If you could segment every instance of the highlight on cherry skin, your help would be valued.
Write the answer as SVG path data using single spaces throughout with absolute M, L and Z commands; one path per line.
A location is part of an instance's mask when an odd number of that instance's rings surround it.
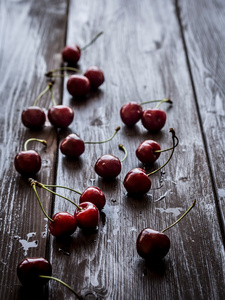
M 171 128 L 170 131 L 172 135 L 172 139 L 173 145 L 171 148 L 172 149 L 169 157 L 167 161 L 157 169 L 147 174 L 145 170 L 141 168 L 135 168 L 129 171 L 126 175 L 124 179 L 123 184 L 128 193 L 128 195 L 139 196 L 143 195 L 149 191 L 151 187 L 151 181 L 149 177 L 150 176 L 154 174 L 160 170 L 168 164 L 172 157 L 176 146 L 178 145 L 179 141 L 175 133 L 174 129 Z
M 170 99 L 166 98 L 167 99 L 157 100 L 152 100 L 140 103 L 134 102 L 130 102 L 123 105 L 120 110 L 120 117 L 124 124 L 130 127 L 134 126 L 139 120 L 141 120 L 143 113 L 143 111 L 142 106 L 146 104 L 151 103 L 158 102 L 158 105 L 155 107 L 158 108 L 158 106 L 165 102 L 172 104 L 172 102 Z
M 85 150 L 85 144 L 100 144 L 108 142 L 113 139 L 116 134 L 120 129 L 120 127 L 117 127 L 111 137 L 103 141 L 83 141 L 79 136 L 74 133 L 70 134 L 65 138 L 64 138 L 60 144 L 60 149 L 61 153 L 65 155 L 66 157 L 74 159 L 80 157 L 78 156 L 82 155 Z
M 38 96 L 34 102 L 33 106 L 31 106 L 23 110 L 21 117 L 21 120 L 24 126 L 30 129 L 34 130 L 41 129 L 44 125 L 46 120 L 46 116 L 44 110 L 41 108 L 37 106 L 37 103 L 41 97 L 43 97 L 52 87 L 54 83 L 53 81 L 50 81 L 47 86 Z
M 41 166 L 41 158 L 39 154 L 34 150 L 27 150 L 27 146 L 29 142 L 34 141 L 40 142 L 46 146 L 47 142 L 44 140 L 39 139 L 35 138 L 30 138 L 25 142 L 24 147 L 24 151 L 21 151 L 17 153 L 14 159 L 14 164 L 16 171 L 22 175 L 26 176 L 35 175 L 40 170 Z
M 24 287 L 31 289 L 40 288 L 48 283 L 49 280 L 54 280 L 58 282 L 68 289 L 75 295 L 77 299 L 84 299 L 76 293 L 74 289 L 69 286 L 68 284 L 57 278 L 52 276 L 52 266 L 50 262 L 46 259 L 42 257 L 36 257 L 28 258 L 30 257 L 23 259 L 17 266 L 17 275 L 19 280 Z
M 83 51 L 95 42 L 98 38 L 99 37 L 103 34 L 103 32 L 99 32 L 89 43 L 81 48 L 80 46 L 76 45 L 69 45 L 63 48 L 62 53 L 62 57 L 63 61 L 69 64 L 70 65 L 76 65 L 77 63 L 80 59 L 82 51 Z
M 125 154 L 122 160 L 121 160 L 117 157 L 113 155 L 109 154 L 104 155 L 99 158 L 98 159 L 95 164 L 95 166 L 94 168 L 96 173 L 101 177 L 105 179 L 115 179 L 120 173 L 122 168 L 121 163 L 125 160 L 127 156 L 127 152 L 124 146 L 120 144 L 119 147 L 119 149 L 123 151 Z
M 170 246 L 170 240 L 166 234 L 164 234 L 164 232 L 172 227 L 182 220 L 184 216 L 186 216 L 195 205 L 196 201 L 195 199 L 194 201 L 187 211 L 175 222 L 160 232 L 150 228 L 146 228 L 142 230 L 139 234 L 137 238 L 136 245 L 137 253 L 143 258 L 150 261 L 160 260 L 164 258 L 167 254 L 169 252 Z

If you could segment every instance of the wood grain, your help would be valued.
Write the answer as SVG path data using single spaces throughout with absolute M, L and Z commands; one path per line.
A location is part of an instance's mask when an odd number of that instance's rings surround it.
M 206 3 L 199 0 L 197 5 L 193 5 L 192 1 L 185 3 L 181 1 L 179 5 L 182 26 L 184 29 L 184 36 L 192 75 L 194 84 L 195 93 L 202 125 L 203 133 L 209 158 L 210 166 L 215 187 L 215 192 L 219 211 L 219 215 L 223 228 L 223 232 L 225 227 L 224 220 L 225 209 L 224 205 L 225 193 L 225 172 L 221 164 L 224 164 L 225 146 L 225 136 L 224 132 L 225 124 L 225 117 L 224 100 L 225 90 L 224 88 L 225 78 L 223 66 L 225 61 L 224 47 L 225 41 L 225 34 L 223 29 L 225 24 L 224 14 L 225 10 L 224 4 L 220 1 L 210 1 Z
M 106 80 L 100 91 L 82 102 L 71 98 L 64 87 L 63 103 L 72 105 L 76 112 L 76 117 L 70 129 L 81 136 L 84 140 L 100 140 L 110 135 L 116 126 L 121 125 L 121 130 L 111 143 L 96 146 L 87 145 L 86 151 L 79 160 L 70 162 L 59 153 L 57 176 L 57 183 L 61 185 L 65 184 L 81 191 L 93 184 L 99 186 L 104 192 L 107 198 L 107 204 L 103 212 L 104 216 L 97 232 L 86 236 L 80 229 L 65 243 L 51 239 L 51 258 L 55 274 L 64 275 L 64 280 L 88 299 L 192 299 L 221 298 L 224 290 L 221 280 L 224 276 L 224 249 L 216 212 L 215 200 L 195 100 L 174 1 L 142 1 L 140 6 L 134 1 L 119 1 L 103 2 L 98 5 L 92 1 L 71 1 L 68 26 L 67 44 L 76 43 L 82 46 L 98 32 L 103 30 L 104 34 L 95 44 L 83 53 L 79 66 L 84 71 L 90 65 L 96 65 L 104 70 Z M 141 165 L 135 156 L 135 149 L 141 141 L 150 138 L 156 139 L 164 148 L 171 144 L 169 132 L 170 126 L 175 129 L 180 139 L 180 143 L 170 164 L 166 166 L 162 173 L 152 175 L 152 190 L 141 200 L 128 198 L 122 184 L 124 176 L 131 168 Z M 129 101 L 141 101 L 169 97 L 174 101 L 173 107 L 163 107 L 168 113 L 167 124 L 160 134 L 153 135 L 145 131 L 139 123 L 132 131 L 122 124 L 119 115 L 120 106 Z M 168 233 L 172 243 L 171 250 L 162 265 L 155 268 L 148 266 L 137 256 L 135 244 L 138 233 L 147 226 L 160 230 L 173 222 L 192 202 L 196 197 L 197 205 L 186 219 Z M 109 183 L 98 178 L 93 169 L 96 159 L 103 154 L 109 153 L 121 156 L 117 148 L 118 143 L 122 143 L 127 147 L 129 155 L 117 180 Z M 73 299 L 70 292 L 58 290 L 55 283 L 51 282 L 49 299 L 58 298 Z M 60 200 L 55 201 L 55 211 L 68 210 L 73 213 L 74 209 L 71 205 Z M 163 154 L 155 167 L 159 166 L 167 159 L 168 155 Z M 61 139 L 68 133 L 62 133 Z M 71 193 L 64 192 L 68 197 Z M 79 197 L 70 195 L 75 199 Z
M 16 268 L 18 263 L 27 256 L 46 256 L 46 245 L 48 240 L 47 223 L 40 209 L 34 193 L 27 183 L 14 169 L 14 158 L 17 152 L 22 150 L 26 140 L 31 137 L 44 138 L 48 144 L 46 148 L 39 143 L 32 142 L 28 145 L 28 149 L 36 149 L 42 157 L 42 170 L 37 176 L 38 180 L 51 183 L 55 175 L 55 170 L 57 139 L 56 131 L 47 123 L 44 129 L 37 132 L 33 132 L 25 128 L 21 122 L 21 114 L 23 109 L 33 105 L 34 101 L 40 92 L 44 90 L 47 84 L 44 74 L 47 69 L 60 62 L 58 51 L 63 45 L 65 36 L 65 25 L 66 1 L 54 1 L 49 8 L 47 1 L 1 1 L 0 20 L 0 44 L 1 49 L 0 68 L 1 80 L 0 84 L 1 100 L 0 118 L 1 122 L 1 144 L 0 148 L 1 158 L 1 167 L 0 212 L 1 236 L 0 251 L 1 255 L 0 264 L 0 299 L 31 299 L 43 299 L 43 293 L 31 293 L 22 288 L 16 275 Z M 39 191 L 40 197 L 47 212 L 51 213 L 52 196 Z M 46 95 L 40 100 L 39 105 L 47 110 L 51 103 L 50 95 Z M 60 85 L 56 84 L 54 88 L 56 100 L 60 102 Z

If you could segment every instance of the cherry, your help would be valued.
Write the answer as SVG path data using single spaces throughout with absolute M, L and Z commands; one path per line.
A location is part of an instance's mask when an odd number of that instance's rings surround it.
M 52 220 L 49 224 L 49 230 L 52 235 L 56 237 L 68 235 L 70 235 L 74 233 L 77 227 L 77 222 L 73 215 L 67 212 L 57 212 L 52 218 L 53 222 Z
M 24 151 L 22 151 L 18 152 L 14 159 L 14 164 L 16 171 L 22 175 L 28 176 L 29 175 L 35 175 L 40 170 L 41 166 L 41 158 L 39 154 L 36 151 L 32 150 L 27 150 L 27 144 L 31 141 L 36 141 L 40 142 L 45 145 L 47 145 L 47 141 L 34 138 L 31 138 L 26 141 L 24 145 Z
M 121 170 L 121 162 L 123 162 L 127 156 L 127 152 L 123 145 L 119 145 L 119 149 L 123 150 L 125 153 L 125 154 L 124 158 L 120 161 L 116 156 L 108 154 L 106 155 L 101 156 L 97 161 L 94 168 L 96 173 L 101 177 L 105 178 L 106 179 L 113 179 L 117 177 L 120 174 Z
M 89 92 L 91 87 L 89 79 L 86 76 L 80 75 L 75 74 L 75 75 L 70 76 L 67 82 L 67 89 L 70 94 L 71 95 L 75 98 L 81 98 L 86 96 Z
M 107 140 L 94 142 L 90 141 L 85 141 L 81 140 L 79 136 L 73 133 L 69 135 L 61 141 L 60 148 L 61 153 L 70 158 L 76 158 L 80 156 L 85 150 L 85 144 L 100 144 L 105 143 L 111 140 L 120 129 L 120 127 L 117 127 L 115 130 L 114 134 L 108 139 Z
M 51 89 L 54 83 L 55 82 L 51 81 L 47 84 L 49 85 L 43 90 L 45 91 L 41 92 L 35 101 L 33 106 L 31 106 L 23 110 L 21 118 L 23 124 L 28 128 L 35 130 L 42 128 L 44 125 L 46 120 L 46 116 L 44 110 L 41 108 L 37 106 L 36 106 L 38 101 L 45 93 Z
M 44 258 L 40 257 L 38 258 L 26 258 L 19 263 L 17 267 L 17 275 L 22 285 L 27 286 L 41 286 L 46 284 L 49 280 L 49 278 L 41 278 L 40 275 L 52 276 L 52 268 L 50 262 Z
M 172 227 L 180 221 L 195 205 L 196 200 L 194 200 L 194 201 L 190 207 L 178 220 L 168 227 L 160 232 L 152 229 L 148 228 L 143 229 L 138 236 L 136 243 L 136 248 L 139 255 L 143 258 L 149 260 L 157 260 L 161 259 L 166 256 L 166 255 L 169 251 L 170 247 L 170 240 L 167 235 L 164 234 L 165 231 Z
M 140 103 L 134 102 L 130 102 L 126 104 L 123 105 L 120 110 L 120 116 L 124 124 L 125 124 L 130 127 L 135 125 L 142 117 L 143 112 L 142 105 L 154 102 L 158 102 L 160 103 L 156 106 L 158 107 L 161 104 L 165 102 L 172 103 L 172 102 L 170 99 L 166 98 L 167 99 L 159 100 L 153 100 L 145 102 Z
M 97 34 L 88 44 L 81 48 L 77 45 L 71 46 L 66 46 L 62 51 L 62 57 L 63 61 L 69 63 L 67 64 L 75 65 L 79 60 L 81 56 L 81 52 L 94 43 L 97 38 L 102 34 L 104 33 L 102 32 L 101 32 Z
M 17 275 L 22 285 L 26 287 L 33 288 L 37 287 L 39 288 L 44 285 L 51 279 L 56 281 L 60 283 L 66 287 L 73 293 L 74 293 L 77 298 L 78 299 L 82 299 L 70 286 L 61 280 L 52 276 L 52 267 L 49 261 L 46 259 L 42 257 L 36 257 L 34 258 L 26 258 L 19 263 L 17 267 Z
M 140 144 L 136 150 L 136 155 L 139 160 L 143 163 L 150 164 L 154 163 L 158 158 L 159 157 L 161 152 L 158 152 L 158 150 L 161 150 L 160 146 L 156 141 L 152 140 L 147 140 L 140 143 Z
M 36 106 L 32 106 L 23 110 L 21 118 L 22 122 L 24 125 L 26 127 L 34 130 L 42 128 L 44 125 L 46 120 L 46 116 L 45 113 L 42 108 Z
M 72 123 L 74 116 L 74 112 L 72 108 L 68 106 L 64 105 L 55 105 L 48 109 L 48 118 L 51 124 L 54 126 L 58 128 L 66 128 Z
M 175 148 L 178 144 L 178 139 L 175 134 L 175 132 L 171 127 L 170 131 L 172 134 L 172 138 L 173 144 L 172 151 L 167 161 L 159 168 L 153 171 L 148 174 L 146 174 L 145 170 L 144 170 L 140 168 L 135 168 L 129 171 L 125 177 L 123 182 L 124 186 L 128 193 L 128 194 L 138 196 L 138 195 L 142 195 L 146 193 L 150 190 L 151 186 L 151 181 L 149 178 L 150 175 L 152 175 L 157 172 L 161 169 L 169 162 L 173 155 Z M 177 143 L 175 145 L 175 141 L 176 139 Z
M 158 109 L 148 109 L 144 111 L 143 112 L 141 118 L 142 124 L 148 131 L 153 132 L 157 132 L 161 130 L 165 124 L 166 120 L 166 115 L 165 111 Z
M 106 201 L 105 195 L 104 194 L 101 190 L 101 189 L 97 187 L 92 186 L 87 188 L 86 188 L 82 194 L 81 195 L 79 201 L 80 204 L 84 202 L 90 202 L 94 204 L 99 210 L 102 210 L 104 208 Z
M 90 202 L 82 202 L 79 206 L 79 208 L 76 208 L 74 215 L 77 221 L 77 223 L 78 227 L 84 230 L 89 230 L 96 229 L 97 225 L 98 227 L 99 219 L 100 217 L 98 208 L 92 203 Z
M 173 149 L 173 147 L 162 150 L 161 150 L 160 146 L 156 141 L 152 140 L 146 140 L 141 143 L 140 144 L 136 150 L 136 155 L 139 160 L 143 163 L 148 164 L 153 164 L 158 158 L 162 152 L 165 152 Z M 178 141 L 174 146 L 175 148 L 178 144 Z
M 92 89 L 96 89 L 101 85 L 102 85 L 105 79 L 104 80 L 104 75 L 103 71 L 99 68 L 95 66 L 92 66 L 88 68 L 84 74 L 84 76 L 88 78 Z

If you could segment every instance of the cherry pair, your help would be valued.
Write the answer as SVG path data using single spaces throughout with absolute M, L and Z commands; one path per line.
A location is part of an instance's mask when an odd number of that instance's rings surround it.
M 45 113 L 43 109 L 37 106 L 37 103 L 40 98 L 48 91 L 50 91 L 53 104 L 53 106 L 48 109 L 48 118 L 51 124 L 56 127 L 59 128 L 66 128 L 70 125 L 73 120 L 74 116 L 74 112 L 72 108 L 68 106 L 64 105 L 56 105 L 55 99 L 54 98 L 52 89 L 54 81 L 50 81 L 44 91 L 40 93 L 36 100 L 35 99 L 34 105 L 23 110 L 21 118 L 23 123 L 26 127 L 34 130 L 41 129 L 44 125 L 46 121 L 46 117 Z
M 171 127 L 170 131 L 172 134 L 172 140 L 173 144 L 171 153 L 168 159 L 162 166 L 148 174 L 147 175 L 145 170 L 141 168 L 135 168 L 129 171 L 125 177 L 123 183 L 123 184 L 129 195 L 138 196 L 142 195 L 146 193 L 150 190 L 151 186 L 151 181 L 149 177 L 151 175 L 152 175 L 160 170 L 169 162 L 173 155 L 176 146 L 178 145 L 179 141 L 176 135 L 175 136 L 175 132 Z M 150 155 L 152 155 L 151 152 Z
M 122 106 L 120 110 L 120 115 L 123 122 L 128 126 L 134 126 L 140 119 L 141 121 L 143 126 L 149 131 L 153 132 L 157 132 L 161 130 L 165 124 L 166 120 L 166 112 L 160 109 L 158 109 L 159 105 L 160 105 L 165 102 L 168 103 L 172 104 L 172 101 L 170 99 L 166 98 L 167 99 L 159 100 L 154 100 L 141 103 L 140 104 L 135 102 L 130 102 Z M 153 102 L 158 102 L 158 103 L 155 108 L 151 109 L 147 109 L 143 111 L 142 106 L 143 105 L 148 103 L 152 103 Z
M 49 220 L 49 230 L 52 235 L 57 237 L 60 236 L 70 235 L 75 232 L 77 226 L 84 230 L 91 230 L 95 229 L 98 225 L 100 216 L 98 211 L 105 207 L 106 200 L 104 193 L 97 187 L 89 187 L 82 193 L 70 188 L 64 186 L 54 185 L 45 185 L 29 177 L 29 182 L 35 193 L 38 200 L 40 206 L 44 214 Z M 51 219 L 47 214 L 44 209 L 37 192 L 36 186 L 40 187 L 51 193 L 65 199 L 77 207 L 73 215 L 67 212 L 57 212 Z M 74 202 L 68 198 L 61 195 L 48 188 L 50 187 L 55 187 L 67 189 L 79 194 L 80 194 L 79 205 Z
M 38 288 L 39 288 L 46 284 L 51 279 L 56 281 L 60 283 L 64 286 L 68 288 L 77 298 L 78 299 L 84 299 L 76 293 L 70 286 L 61 280 L 57 278 L 52 276 L 52 267 L 49 261 L 44 258 L 40 257 L 36 257 L 34 258 L 26 258 L 19 263 L 17 267 L 17 275 L 22 285 L 31 289 Z
M 168 252 L 170 248 L 170 240 L 167 235 L 164 234 L 165 231 L 169 229 L 175 225 L 195 206 L 196 200 L 194 200 L 194 201 L 187 211 L 175 222 L 171 225 L 160 232 L 152 229 L 150 228 L 146 228 L 142 230 L 138 236 L 136 243 L 136 248 L 139 255 L 143 258 L 152 262 L 156 260 L 158 260 L 164 258 Z

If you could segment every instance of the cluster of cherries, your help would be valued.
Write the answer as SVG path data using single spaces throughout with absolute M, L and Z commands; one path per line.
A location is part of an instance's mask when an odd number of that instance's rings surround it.
M 82 193 L 78 191 L 68 187 L 57 185 L 49 185 L 41 183 L 30 177 L 37 173 L 41 167 L 41 157 L 35 150 L 27 150 L 28 143 L 32 141 L 38 141 L 47 146 L 47 141 L 34 138 L 27 140 L 24 146 L 24 151 L 20 151 L 16 156 L 14 160 L 15 170 L 27 178 L 36 196 L 42 211 L 49 221 L 49 231 L 53 236 L 58 237 L 67 236 L 73 234 L 78 227 L 83 230 L 94 230 L 98 227 L 100 216 L 100 211 L 104 208 L 106 201 L 104 193 L 97 187 L 91 186 L 85 189 Z M 46 116 L 43 110 L 37 106 L 37 102 L 46 92 L 50 91 L 53 105 L 48 111 L 47 117 L 52 125 L 57 128 L 67 128 L 72 122 L 74 115 L 73 108 L 63 105 L 56 105 L 53 93 L 53 77 L 61 76 L 65 76 L 64 71 L 81 72 L 74 67 L 80 59 L 81 53 L 84 49 L 95 41 L 102 33 L 100 33 L 87 45 L 81 49 L 78 45 L 65 47 L 62 52 L 62 59 L 69 65 L 50 71 L 45 74 L 50 80 L 47 87 L 38 97 L 35 101 L 33 106 L 24 110 L 22 114 L 22 121 L 25 126 L 31 129 L 39 129 L 43 127 L 46 120 Z M 139 145 L 136 150 L 136 156 L 143 164 L 152 165 L 159 157 L 162 152 L 171 151 L 169 157 L 165 163 L 157 169 L 147 174 L 143 168 L 137 167 L 129 171 L 123 180 L 123 184 L 128 194 L 134 197 L 140 197 L 149 191 L 151 187 L 151 181 L 149 177 L 159 171 L 170 161 L 179 142 L 174 129 L 170 128 L 170 132 L 172 137 L 172 146 L 162 150 L 159 144 L 153 140 L 146 140 Z M 170 99 L 164 99 L 162 100 L 154 100 L 142 103 L 130 102 L 122 106 L 120 112 L 121 119 L 125 125 L 132 127 L 140 120 L 143 126 L 150 132 L 157 132 L 161 130 L 165 124 L 166 120 L 166 112 L 158 108 L 163 103 L 173 104 Z M 143 229 L 138 236 L 136 243 L 137 252 L 143 258 L 147 260 L 151 260 L 161 259 L 168 253 L 170 246 L 170 239 L 163 233 L 168 229 L 178 223 L 195 205 L 195 200 L 190 208 L 174 223 L 160 232 L 149 228 Z M 26 258 L 18 265 L 17 270 L 18 277 L 22 284 L 32 286 L 32 285 L 39 286 L 46 284 L 49 279 L 53 279 L 61 283 L 72 291 L 78 299 L 82 299 L 72 288 L 65 283 L 51 275 L 52 271 L 51 265 L 45 258 Z M 68 91 L 74 98 L 78 98 L 87 96 L 91 89 L 97 89 L 104 81 L 104 74 L 98 67 L 92 66 L 85 71 L 84 75 L 77 74 L 70 76 L 67 82 L 67 87 Z M 121 163 L 127 158 L 127 153 L 126 149 L 123 145 L 119 145 L 119 149 L 124 152 L 124 156 L 121 160 L 116 156 L 109 154 L 101 156 L 96 162 L 94 169 L 97 174 L 101 177 L 108 180 L 115 179 L 120 173 L 122 168 Z M 58 212 L 51 217 L 45 211 L 38 194 L 37 187 L 41 188 L 72 203 L 76 207 L 73 215 L 67 212 Z M 85 150 L 85 144 L 100 144 L 110 141 L 120 129 L 118 126 L 110 138 L 100 142 L 84 141 L 76 134 L 72 133 L 62 140 L 59 147 L 62 154 L 69 158 L 76 158 L 83 154 Z M 67 189 L 80 195 L 79 204 L 77 204 L 72 200 L 57 193 L 49 188 L 62 188 Z M 155 108 L 143 110 L 141 106 L 151 102 L 158 102 Z

